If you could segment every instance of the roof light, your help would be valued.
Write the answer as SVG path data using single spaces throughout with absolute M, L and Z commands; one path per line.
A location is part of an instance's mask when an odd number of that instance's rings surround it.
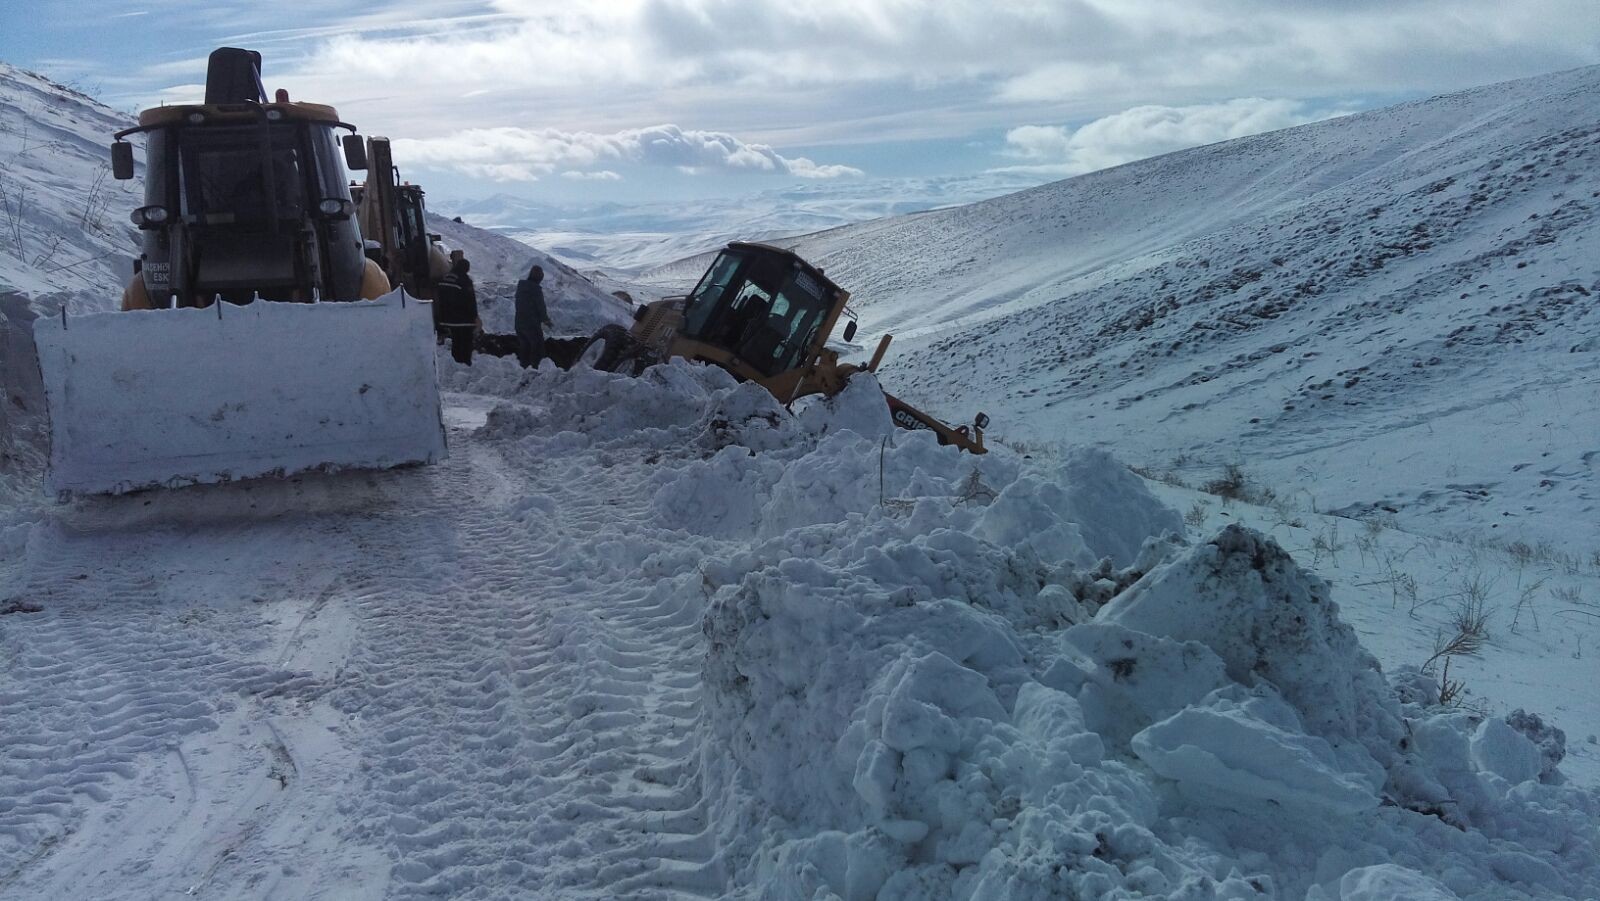
M 206 118 L 203 113 L 197 111 L 189 113 L 186 117 L 188 123 L 197 125 L 204 123 Z

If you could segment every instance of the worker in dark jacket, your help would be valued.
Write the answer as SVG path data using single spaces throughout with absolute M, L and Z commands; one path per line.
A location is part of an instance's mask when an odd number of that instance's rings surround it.
M 474 285 L 469 275 L 470 262 L 463 256 L 455 259 L 448 274 L 437 282 L 434 301 L 440 326 L 449 334 L 452 342 L 452 356 L 459 363 L 471 366 L 474 341 L 481 328 Z
M 552 325 L 549 317 L 542 287 L 544 272 L 541 266 L 534 264 L 525 279 L 518 281 L 515 296 L 515 329 L 518 341 L 518 359 L 523 367 L 537 367 L 544 355 L 544 328 Z

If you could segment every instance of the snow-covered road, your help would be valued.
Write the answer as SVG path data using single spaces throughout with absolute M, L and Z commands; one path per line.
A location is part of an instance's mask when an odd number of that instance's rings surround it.
M 450 400 L 452 459 L 434 468 L 203 488 L 81 504 L 55 516 L 12 595 L 42 609 L 7 616 L 3 794 L 16 802 L 0 810 L 0 897 L 405 897 L 533 885 L 604 897 L 636 883 L 715 889 L 689 734 L 698 704 L 699 610 L 650 593 L 658 577 L 638 564 L 658 546 L 642 504 L 643 463 L 623 457 L 508 461 L 495 445 L 471 437 L 488 401 L 458 394 Z

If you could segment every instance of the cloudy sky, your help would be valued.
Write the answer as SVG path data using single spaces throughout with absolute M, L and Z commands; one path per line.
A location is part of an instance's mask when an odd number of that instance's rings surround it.
M 36 0 L 0 9 L 0 60 L 42 71 L 127 109 L 200 96 L 205 54 L 222 44 L 262 50 L 268 87 L 287 87 L 296 98 L 332 103 L 365 131 L 398 138 L 397 159 L 404 173 L 463 197 L 506 192 L 540 200 L 609 199 L 627 202 L 748 193 L 793 184 L 904 176 L 1009 174 L 1045 181 L 1159 153 L 1452 89 L 1600 62 L 1600 19 L 1595 0 L 998 0 L 330 0 L 316 3 Z

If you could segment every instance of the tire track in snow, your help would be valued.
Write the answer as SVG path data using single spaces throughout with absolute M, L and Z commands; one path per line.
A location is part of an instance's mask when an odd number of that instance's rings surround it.
M 681 898 L 720 894 L 726 883 L 703 800 L 698 739 L 703 596 L 694 562 L 721 550 L 714 541 L 659 531 L 649 505 L 651 468 L 624 454 L 571 455 L 538 461 L 513 444 L 456 433 L 452 460 L 423 471 L 304 479 L 281 487 L 221 486 L 76 507 L 55 516 L 49 541 L 7 580 L 4 595 L 36 601 L 42 612 L 0 617 L 0 711 L 0 898 L 42 897 L 80 885 L 105 898 L 191 891 L 207 896 L 421 897 Z
M 345 478 L 217 487 L 81 503 L 53 511 L 23 563 L 5 574 L 0 596 L 26 600 L 39 611 L 0 618 L 0 898 L 68 897 L 139 898 L 195 890 L 207 897 L 263 897 L 285 880 L 284 859 L 308 872 L 308 882 L 352 898 L 345 872 L 364 849 L 329 847 L 326 822 L 311 814 L 352 765 L 329 738 L 339 726 L 321 713 L 327 681 L 299 668 L 309 634 L 289 631 L 295 610 L 325 611 L 316 598 L 336 599 L 347 541 L 339 535 L 350 506 L 372 508 L 371 482 Z M 313 743 L 308 769 L 299 764 L 303 742 Z M 274 639 L 289 638 L 281 654 Z
M 255 614 L 253 610 L 226 611 L 163 603 L 147 566 L 159 543 L 143 535 L 145 553 L 127 553 L 130 537 L 62 533 L 14 596 L 34 599 L 38 612 L 0 618 L 0 665 L 5 673 L 0 704 L 6 716 L 0 746 L 0 893 L 37 898 L 39 892 L 24 887 L 56 879 L 64 872 L 107 865 L 91 859 L 54 866 L 48 858 L 71 843 L 90 807 L 132 816 L 129 781 L 148 789 L 147 761 L 168 757 L 192 736 L 214 731 L 240 701 L 306 690 L 311 686 L 304 674 L 269 666 L 242 652 L 240 634 L 228 635 Z M 108 860 L 117 856 L 110 847 L 97 849 Z
M 652 543 L 645 467 L 631 460 L 600 461 L 563 457 L 514 469 L 490 441 L 458 436 L 430 508 L 384 539 L 414 555 L 407 575 L 385 572 L 354 588 L 364 629 L 362 647 L 332 699 L 376 737 L 357 835 L 387 845 L 394 860 L 389 891 L 392 897 L 697 897 L 718 894 L 725 883 L 707 825 L 695 739 L 702 646 L 699 599 L 659 587 L 663 580 L 640 565 Z M 529 481 L 519 493 L 498 491 L 505 481 Z

